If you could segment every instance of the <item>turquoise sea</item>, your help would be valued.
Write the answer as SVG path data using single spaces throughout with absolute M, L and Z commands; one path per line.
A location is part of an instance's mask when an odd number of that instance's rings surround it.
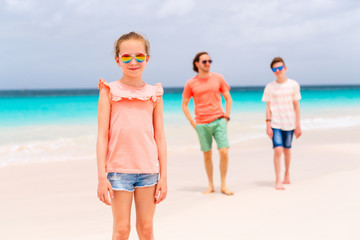
M 98 90 L 94 89 L 86 89 L 80 90 L 37 90 L 15 91 L 0 91 L 0 126 L 5 127 L 24 126 L 33 125 L 79 123 L 89 122 L 93 123 L 97 121 L 97 110 Z M 360 107 L 360 85 L 358 86 L 304 86 L 301 90 L 302 95 L 301 106 L 302 111 L 325 111 L 334 107 L 339 108 Z M 233 100 L 233 105 L 232 112 L 235 113 L 260 111 L 264 110 L 265 105 L 261 100 L 263 88 L 255 87 L 232 87 L 231 93 Z M 164 96 L 164 114 L 182 114 L 181 107 L 181 96 L 182 88 L 166 88 Z M 190 108 L 193 108 L 191 102 Z
M 38 162 L 61 161 L 84 159 L 95 161 L 96 152 L 95 151 L 97 131 L 97 112 L 98 90 L 93 89 L 75 90 L 38 90 L 16 91 L 0 91 L 0 167 L 16 164 L 24 164 Z M 301 109 L 301 124 L 303 132 L 321 129 L 349 127 L 360 125 L 360 86 L 301 86 L 302 99 L 300 103 Z M 251 139 L 266 138 L 265 129 L 265 103 L 261 102 L 264 87 L 232 87 L 231 92 L 233 100 L 233 106 L 231 114 L 231 120 L 228 126 L 230 145 L 240 144 Z M 169 152 L 198 150 L 199 146 L 196 134 L 181 111 L 181 100 L 182 88 L 165 88 L 164 99 L 164 124 Z M 190 101 L 190 109 L 193 113 L 193 103 Z

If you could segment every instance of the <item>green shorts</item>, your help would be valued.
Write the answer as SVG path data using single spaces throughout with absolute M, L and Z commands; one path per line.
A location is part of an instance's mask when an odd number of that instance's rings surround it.
M 196 129 L 198 136 L 201 148 L 201 151 L 206 152 L 212 149 L 212 145 L 213 135 L 217 145 L 217 149 L 224 148 L 229 148 L 230 146 L 228 141 L 227 128 L 227 123 L 225 119 L 224 118 L 220 118 L 206 124 L 196 124 Z

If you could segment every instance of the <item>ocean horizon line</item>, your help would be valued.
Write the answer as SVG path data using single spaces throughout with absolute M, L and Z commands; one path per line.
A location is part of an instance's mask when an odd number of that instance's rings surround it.
M 30 96 L 72 96 L 93 95 L 97 95 L 99 90 L 96 88 L 50 88 L 48 89 L 0 89 L 0 97 L 25 96 L 23 97 Z M 323 84 L 325 85 L 301 85 L 301 90 L 321 90 L 354 89 L 360 89 L 360 84 L 327 84 L 329 85 Z M 230 85 L 232 91 L 236 91 L 240 92 L 244 91 L 256 91 L 263 90 L 265 86 L 256 85 L 252 86 L 234 86 Z M 177 86 L 171 86 L 163 88 L 166 93 L 178 93 L 183 91 L 183 87 Z

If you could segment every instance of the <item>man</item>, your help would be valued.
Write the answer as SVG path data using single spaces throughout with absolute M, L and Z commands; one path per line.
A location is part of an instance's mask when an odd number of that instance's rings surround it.
M 301 136 L 300 117 L 300 109 L 299 100 L 301 99 L 300 88 L 299 84 L 295 81 L 286 77 L 287 68 L 282 58 L 276 56 L 271 63 L 270 66 L 276 78 L 276 80 L 266 85 L 262 100 L 267 103 L 266 108 L 266 122 L 267 126 L 266 129 L 267 135 L 273 140 L 274 158 L 274 165 L 276 177 L 275 190 L 285 190 L 283 184 L 290 184 L 290 175 L 289 171 L 291 158 L 291 146 L 293 135 L 294 133 L 297 138 Z M 280 170 L 282 153 L 284 154 L 285 164 L 285 172 L 284 181 L 281 183 Z
M 228 166 L 228 151 L 229 145 L 227 133 L 227 124 L 230 119 L 230 114 L 232 103 L 232 99 L 229 90 L 230 88 L 221 75 L 210 71 L 212 60 L 207 52 L 200 52 L 195 57 L 193 61 L 193 70 L 199 74 L 187 81 L 183 92 L 182 109 L 186 117 L 197 132 L 204 158 L 206 172 L 208 177 L 208 187 L 202 194 L 208 194 L 214 192 L 213 173 L 212 152 L 211 152 L 213 136 L 216 142 L 220 157 L 221 192 L 227 195 L 233 195 L 233 192 L 227 188 L 226 181 L 226 177 Z M 188 103 L 193 96 L 195 107 L 195 122 L 193 119 L 188 108 Z M 224 113 L 221 104 L 221 94 L 222 94 L 226 102 L 226 112 Z

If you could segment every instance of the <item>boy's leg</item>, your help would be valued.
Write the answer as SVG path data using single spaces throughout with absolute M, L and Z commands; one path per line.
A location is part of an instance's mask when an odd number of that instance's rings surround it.
M 213 170 L 212 155 L 212 151 L 210 150 L 206 152 L 203 152 L 204 160 L 205 167 L 208 179 L 208 188 L 203 192 L 201 193 L 206 194 L 207 194 L 211 193 L 215 191 L 214 189 L 213 178 Z
M 274 158 L 274 166 L 276 178 L 276 183 L 275 181 L 276 187 L 275 185 L 276 190 L 283 190 L 285 189 L 282 184 L 281 179 L 280 173 L 281 169 L 281 157 L 283 153 L 283 142 L 282 131 L 279 129 L 277 129 L 273 128 L 273 135 L 272 142 L 273 140 Z
M 283 184 L 290 184 L 290 173 L 289 173 L 291 158 L 291 149 L 285 148 L 284 149 L 285 168 L 285 174 Z
M 153 219 L 155 211 L 156 204 L 155 203 L 155 193 L 156 185 L 154 186 L 148 187 L 136 188 L 134 193 L 136 212 L 136 225 L 138 236 L 140 240 L 150 240 L 154 239 L 153 232 Z
M 115 198 L 111 199 L 111 204 L 113 216 L 113 235 L 112 239 L 114 240 L 127 239 L 129 238 L 130 230 L 130 224 L 131 208 L 133 196 L 133 192 L 121 191 L 114 191 L 114 197 Z
M 289 173 L 291 158 L 291 145 L 294 131 L 293 130 L 291 131 L 282 131 L 284 147 L 284 151 L 285 167 L 285 174 L 283 184 L 290 184 L 290 173 Z
M 283 147 L 275 147 L 274 150 L 274 166 L 276 178 L 276 184 L 275 188 L 278 190 L 283 190 L 285 189 L 282 184 L 281 179 L 281 158 L 283 151 Z

